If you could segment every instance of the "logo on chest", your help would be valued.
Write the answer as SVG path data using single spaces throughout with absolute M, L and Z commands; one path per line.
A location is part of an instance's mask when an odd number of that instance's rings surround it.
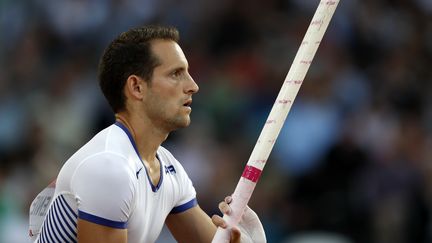
M 176 174 L 176 171 L 173 165 L 168 165 L 170 166 L 164 165 L 165 169 L 165 174 L 172 174 L 170 175 Z

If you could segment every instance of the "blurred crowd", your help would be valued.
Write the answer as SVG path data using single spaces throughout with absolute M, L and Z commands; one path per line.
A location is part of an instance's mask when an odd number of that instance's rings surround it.
M 289 0 L 203 0 L 199 1 L 183 0 L 0 0 L 0 242 L 9 243 L 27 242 L 29 204 L 38 193 L 54 179 L 65 160 L 97 132 L 113 123 L 114 117 L 100 91 L 97 82 L 97 64 L 102 51 L 115 36 L 129 28 L 152 23 L 172 25 L 180 30 L 182 47 L 190 63 L 190 72 L 201 88 L 194 98 L 191 126 L 170 135 L 165 144 L 186 168 L 197 190 L 199 203 L 210 215 L 218 212 L 217 203 L 233 191 L 266 119 L 319 1 Z M 341 0 L 254 193 L 249 205 L 261 216 L 269 242 L 425 243 L 432 242 L 432 56 L 432 0 Z M 164 232 L 160 242 L 170 241 Z

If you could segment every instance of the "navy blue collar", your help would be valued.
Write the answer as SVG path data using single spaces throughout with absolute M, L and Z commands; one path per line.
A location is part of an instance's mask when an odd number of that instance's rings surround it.
M 160 178 L 158 183 L 155 187 L 153 184 L 146 168 L 143 161 L 142 160 L 138 150 L 136 144 L 132 135 L 128 129 L 125 125 L 118 121 L 116 121 L 115 124 L 116 125 L 122 129 L 125 132 L 129 139 L 138 157 L 143 165 L 143 166 L 145 169 L 148 181 L 151 186 L 153 192 L 157 192 L 161 185 L 163 180 L 163 176 L 162 163 L 157 153 L 156 156 L 159 162 L 160 168 Z M 141 167 L 140 171 L 142 169 Z

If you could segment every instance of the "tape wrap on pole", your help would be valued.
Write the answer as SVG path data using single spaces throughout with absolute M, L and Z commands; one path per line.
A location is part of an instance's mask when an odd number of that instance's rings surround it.
M 231 205 L 232 211 L 230 216 L 225 215 L 224 218 L 229 225 L 237 225 L 241 218 L 260 176 L 287 116 L 309 68 L 326 30 L 340 0 L 321 0 L 303 39 L 279 93 L 253 150 L 241 177 L 232 196 L 233 198 Z M 230 238 L 229 231 L 219 227 L 211 243 L 228 243 Z

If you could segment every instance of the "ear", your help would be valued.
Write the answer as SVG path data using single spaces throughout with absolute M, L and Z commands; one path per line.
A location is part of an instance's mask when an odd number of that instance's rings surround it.
M 145 92 L 144 92 L 147 87 L 147 85 L 144 79 L 136 75 L 130 75 L 126 81 L 125 86 L 125 92 L 126 96 L 132 99 L 142 100 L 144 97 Z

